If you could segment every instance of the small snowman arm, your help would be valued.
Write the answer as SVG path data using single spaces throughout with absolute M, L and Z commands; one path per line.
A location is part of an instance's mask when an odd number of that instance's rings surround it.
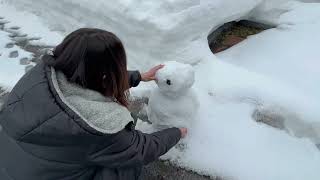
M 171 149 L 173 146 L 177 144 L 181 137 L 181 131 L 177 128 L 172 128 L 150 134 L 146 134 L 136 130 L 131 130 L 126 128 L 115 135 L 114 136 L 115 141 L 111 145 L 107 145 L 101 149 L 90 155 L 90 161 L 95 164 L 98 165 L 111 168 L 134 167 L 145 165 L 156 160 L 161 156 Z
M 141 80 L 141 75 L 139 71 L 128 71 L 128 73 L 129 83 L 130 87 L 134 87 L 138 86 Z

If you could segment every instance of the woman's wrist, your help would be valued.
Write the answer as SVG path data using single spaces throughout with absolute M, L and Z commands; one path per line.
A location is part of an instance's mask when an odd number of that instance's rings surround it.
M 141 81 L 147 82 L 148 81 L 147 77 L 145 73 L 140 73 Z

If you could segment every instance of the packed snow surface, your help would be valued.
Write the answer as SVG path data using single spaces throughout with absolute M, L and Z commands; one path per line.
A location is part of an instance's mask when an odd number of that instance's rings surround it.
M 26 29 L 26 33 L 33 33 L 43 38 L 44 43 L 56 43 L 60 35 L 54 33 L 49 35 L 48 27 L 53 31 L 59 31 L 65 35 L 76 28 L 85 27 L 96 27 L 109 30 L 117 34 L 123 41 L 126 47 L 131 68 L 147 69 L 156 64 L 167 61 L 176 61 L 192 64 L 195 69 L 195 83 L 193 87 L 200 102 L 200 108 L 195 117 L 196 122 L 189 130 L 189 135 L 186 140 L 187 145 L 182 152 L 178 147 L 162 158 L 171 160 L 180 166 L 211 176 L 218 175 L 237 180 L 318 180 L 320 176 L 320 153 L 316 146 L 319 141 L 320 118 L 319 107 L 319 68 L 320 56 L 318 51 L 320 37 L 317 31 L 320 27 L 320 4 L 309 0 L 308 3 L 286 0 L 197 0 L 152 0 L 148 1 L 124 0 L 113 1 L 63 0 L 58 2 L 49 0 L 2 0 L 0 6 L 0 16 L 8 17 L 12 21 L 17 21 L 18 25 L 34 28 Z M 209 50 L 207 36 L 213 29 L 226 22 L 246 18 L 275 25 L 275 28 L 254 36 L 232 48 L 215 56 Z M 279 129 L 254 121 L 253 112 L 258 109 L 267 109 L 284 118 L 284 129 Z M 134 95 L 148 96 L 157 87 L 153 84 L 143 85 L 132 91 Z M 28 12 L 22 21 L 15 17 L 18 12 L 11 5 Z M 37 34 L 36 28 L 45 29 L 42 33 Z M 1 62 L 1 73 L 3 70 L 3 62 Z M 6 79 L 10 77 L 0 77 Z

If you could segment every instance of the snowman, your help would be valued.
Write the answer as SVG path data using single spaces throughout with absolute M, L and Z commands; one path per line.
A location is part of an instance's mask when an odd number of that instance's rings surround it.
M 197 112 L 199 105 L 198 99 L 194 92 L 192 87 L 194 83 L 195 79 L 195 74 L 192 66 L 188 64 L 185 64 L 173 61 L 169 61 L 164 64 L 165 66 L 157 72 L 156 76 L 158 88 L 156 88 L 152 91 L 149 99 L 148 110 L 148 114 L 149 120 L 152 124 L 152 125 L 156 130 L 160 130 L 171 127 L 183 127 L 190 128 L 195 120 L 194 118 Z

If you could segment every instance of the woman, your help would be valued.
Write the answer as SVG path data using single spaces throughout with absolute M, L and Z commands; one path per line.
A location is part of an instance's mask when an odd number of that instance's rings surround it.
M 133 121 L 128 110 L 127 90 L 131 87 L 139 85 L 140 80 L 147 81 L 153 80 L 156 72 L 161 66 L 155 67 L 147 73 L 141 75 L 138 71 L 127 72 L 127 66 L 125 50 L 120 40 L 112 33 L 97 29 L 79 29 L 66 37 L 62 43 L 55 48 L 52 56 L 48 55 L 44 56 L 44 61 L 36 66 L 21 79 L 12 91 L 0 115 L 0 121 L 2 128 L 0 139 L 1 143 L 0 158 L 1 167 L 0 180 L 111 180 L 115 179 L 122 180 L 139 179 L 141 167 L 155 160 L 175 145 L 188 131 L 184 128 L 172 128 L 151 134 L 145 134 L 134 129 Z

